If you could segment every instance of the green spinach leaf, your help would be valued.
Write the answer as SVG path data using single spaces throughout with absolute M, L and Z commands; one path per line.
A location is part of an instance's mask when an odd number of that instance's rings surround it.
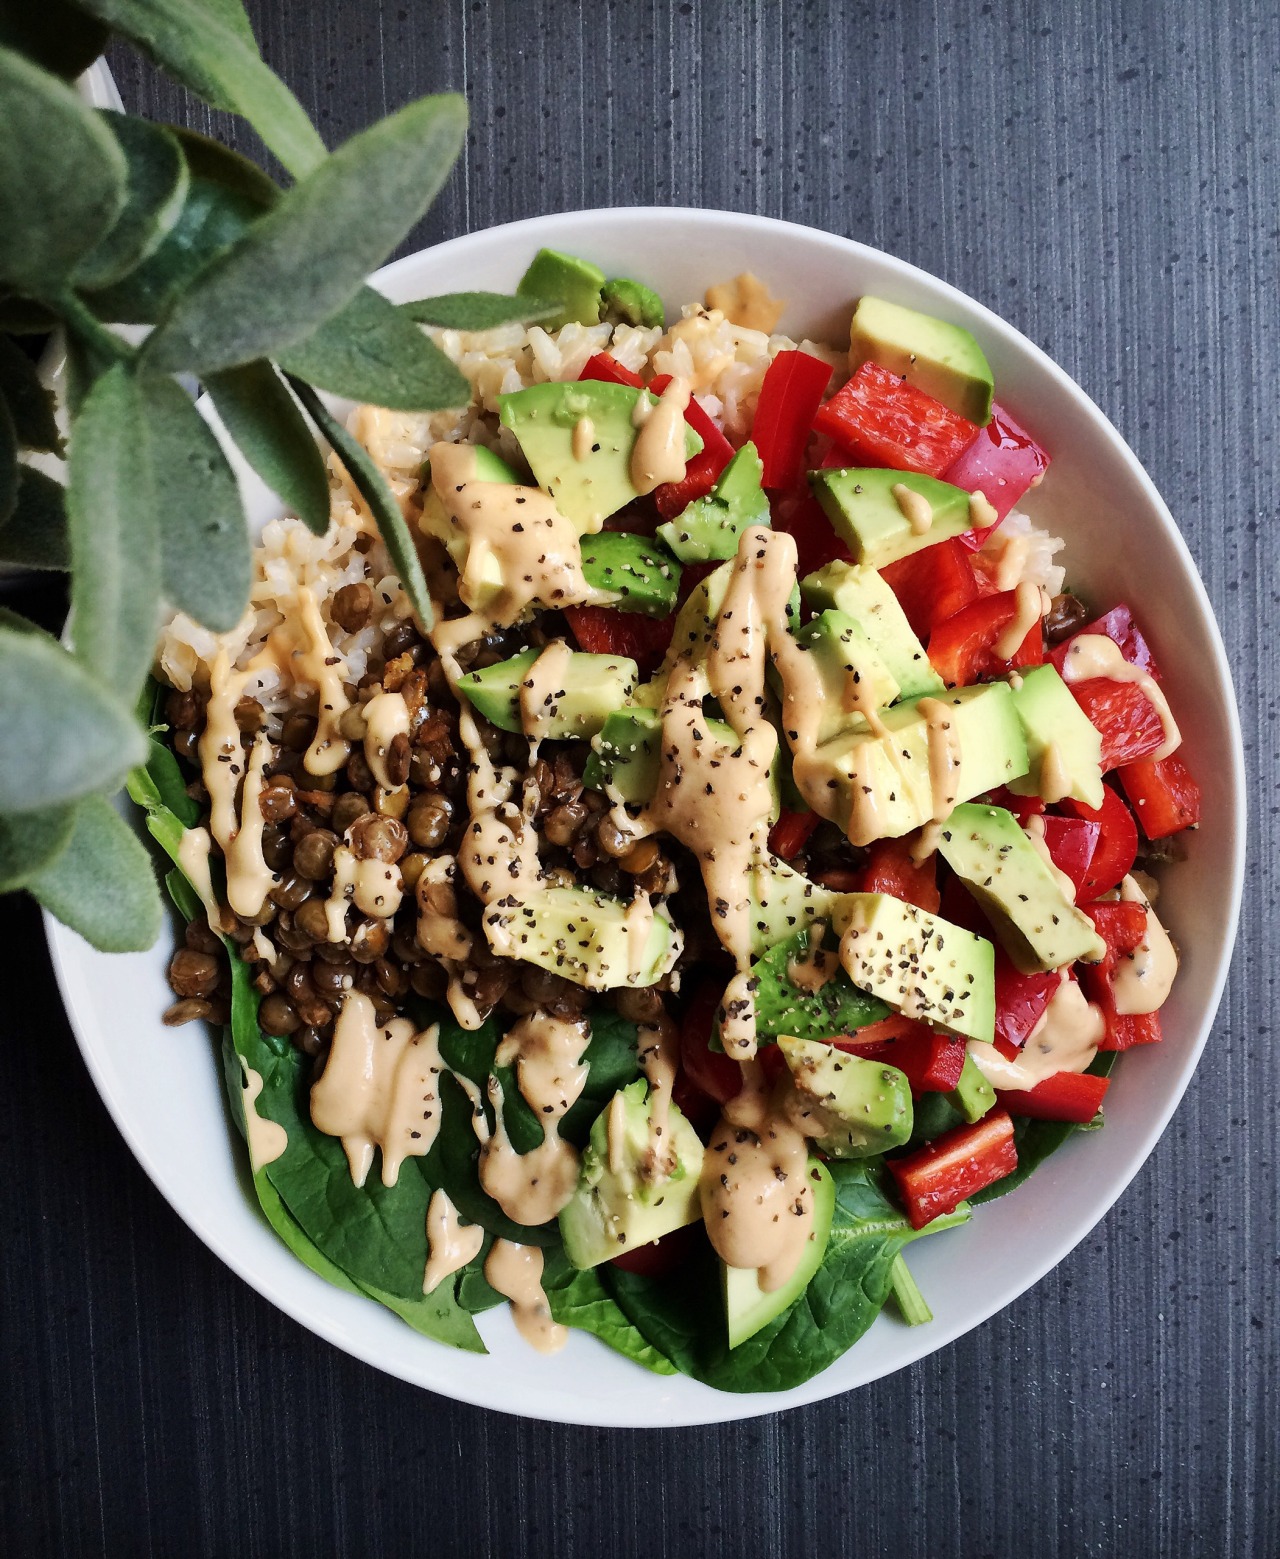
M 793 958 L 804 958 L 811 948 L 811 929 L 804 928 L 754 961 L 751 974 L 759 981 L 756 995 L 758 1032 L 764 1038 L 776 1038 L 780 1033 L 803 1039 L 823 1039 L 852 1032 L 889 1016 L 889 1009 L 884 1003 L 853 985 L 846 972 L 840 967 L 817 992 L 802 991 L 788 976 L 788 965 Z

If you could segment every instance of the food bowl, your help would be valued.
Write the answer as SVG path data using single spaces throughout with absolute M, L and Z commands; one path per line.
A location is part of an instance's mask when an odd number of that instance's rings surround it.
M 407 1381 L 467 1402 L 543 1419 L 620 1427 L 658 1427 L 733 1420 L 811 1402 L 866 1384 L 942 1348 L 1010 1303 L 1066 1256 L 1107 1211 L 1155 1147 L 1190 1079 L 1219 1003 L 1232 947 L 1242 882 L 1245 825 L 1240 734 L 1227 662 L 1204 588 L 1169 510 L 1119 434 L 1072 380 L 1024 336 L 960 292 L 895 258 L 842 238 L 770 219 L 713 211 L 637 208 L 560 214 L 475 233 L 397 262 L 379 273 L 376 284 L 394 301 L 476 287 L 509 292 L 540 245 L 582 254 L 613 274 L 635 275 L 659 289 L 671 315 L 712 283 L 750 268 L 788 302 L 779 328 L 796 338 L 842 340 L 855 298 L 867 292 L 954 320 L 975 333 L 990 359 L 1001 403 L 1050 450 L 1053 466 L 1024 506 L 1037 523 L 1065 536 L 1070 585 L 1101 608 L 1130 600 L 1159 658 L 1191 766 L 1204 787 L 1203 826 L 1188 839 L 1187 859 L 1164 874 L 1160 911 L 1182 951 L 1182 970 L 1163 1013 L 1165 1041 L 1125 1055 L 1116 1069 L 1103 1132 L 1075 1136 L 1017 1192 L 977 1210 L 970 1225 L 912 1246 L 911 1266 L 936 1315 L 932 1324 L 910 1329 L 885 1313 L 852 1350 L 818 1377 L 789 1392 L 728 1396 L 681 1376 L 653 1376 L 578 1331 L 560 1355 L 540 1357 L 517 1336 L 504 1308 L 478 1318 L 488 1357 L 457 1352 L 415 1334 L 379 1305 L 330 1286 L 298 1262 L 262 1220 L 225 1105 L 215 1046 L 201 1029 L 166 1030 L 159 1017 L 168 1001 L 166 939 L 145 955 L 101 955 L 53 920 L 47 930 L 67 1010 L 94 1081 L 135 1155 L 180 1216 L 232 1269 L 298 1322 L 359 1358 Z M 257 483 L 246 489 L 259 524 L 275 513 L 272 497 Z

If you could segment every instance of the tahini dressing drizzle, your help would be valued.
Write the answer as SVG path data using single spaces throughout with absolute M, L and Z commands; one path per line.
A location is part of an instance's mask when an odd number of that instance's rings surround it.
M 1103 635 L 1086 633 L 1077 636 L 1071 641 L 1063 666 L 1063 679 L 1070 684 L 1101 678 L 1119 682 L 1129 682 L 1137 685 L 1155 708 L 1160 718 L 1164 733 L 1164 740 L 1152 757 L 1160 759 L 1170 756 L 1181 743 L 1181 735 L 1163 691 L 1153 676 L 1148 671 L 1125 660 L 1120 648 L 1113 640 Z
M 687 379 L 674 377 L 654 406 L 646 392 L 638 395 L 633 420 L 639 430 L 630 456 L 630 477 L 635 490 L 642 495 L 650 493 L 662 483 L 681 481 L 686 473 L 684 413 L 689 403 L 692 387 Z
M 492 1287 L 511 1302 L 513 1318 L 518 1331 L 535 1350 L 545 1354 L 557 1352 L 566 1345 L 568 1329 L 553 1320 L 542 1284 L 544 1258 L 540 1247 L 521 1245 L 505 1239 L 496 1239 L 485 1262 L 484 1275 Z
M 436 1189 L 429 1202 L 426 1218 L 426 1231 L 428 1243 L 428 1257 L 423 1280 L 423 1292 L 428 1295 L 446 1278 L 469 1264 L 479 1253 L 483 1245 L 485 1231 L 480 1224 L 463 1225 L 454 1205 L 444 1189 Z
M 1133 952 L 1119 959 L 1111 977 L 1116 1012 L 1121 1015 L 1140 1015 L 1157 1011 L 1167 998 L 1178 967 L 1178 957 L 1171 940 L 1147 897 L 1132 876 L 1126 876 L 1121 885 L 1120 895 L 1123 902 L 1138 903 L 1147 908 L 1146 927 L 1142 940 Z
M 1061 1072 L 1083 1072 L 1089 1066 L 1105 1033 L 1105 1020 L 1100 1009 L 1086 998 L 1079 985 L 1062 970 L 1058 988 L 1015 1060 L 1006 1059 L 994 1045 L 971 1040 L 967 1049 L 982 1073 L 993 1086 L 1004 1091 L 1028 1091 L 1045 1079 Z

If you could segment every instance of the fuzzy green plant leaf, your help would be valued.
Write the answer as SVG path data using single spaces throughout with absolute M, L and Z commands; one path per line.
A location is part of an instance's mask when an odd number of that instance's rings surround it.
M 249 228 L 237 243 L 209 264 L 175 300 L 141 353 L 145 371 L 164 374 L 187 370 L 201 375 L 262 357 L 278 357 L 355 297 L 368 273 L 379 265 L 424 214 L 462 147 L 466 123 L 465 101 L 454 94 L 423 98 L 352 138 Z
M 61 440 L 54 412 L 54 397 L 41 381 L 35 365 L 29 356 L 5 336 L 0 336 L 0 396 L 7 402 L 18 444 L 23 449 L 61 453 Z
M 316 535 L 323 535 L 330 525 L 330 491 L 324 461 L 311 428 L 270 363 L 258 361 L 209 375 L 204 383 L 222 423 L 250 465 L 283 501 Z
M 170 603 L 215 632 L 226 632 L 237 624 L 247 605 L 251 572 L 251 548 L 235 476 L 217 439 L 188 396 L 169 378 L 139 380 L 148 468 L 147 482 L 159 528 L 162 588 Z
M 164 128 L 133 117 L 105 111 L 100 116 L 116 140 L 127 162 L 126 202 L 111 228 L 91 251 L 78 262 L 74 275 L 76 287 L 90 291 L 101 288 L 129 273 L 158 248 L 181 214 L 189 185 L 189 172 L 176 137 Z
M 75 806 L 72 838 L 50 863 L 27 879 L 26 887 L 48 911 L 103 952 L 143 951 L 154 943 L 162 923 L 162 900 L 147 851 L 107 799 L 92 794 Z
M 95 382 L 72 429 L 66 502 L 72 559 L 72 627 L 75 654 L 89 672 L 131 702 L 145 679 L 153 653 L 160 612 L 160 526 L 147 455 L 149 433 L 137 382 L 122 363 Z
M 32 876 L 50 865 L 68 844 L 72 835 L 75 807 L 71 805 L 18 815 L 14 818 L 0 817 L 0 894 L 21 889 Z
M 0 46 L 17 52 L 33 63 L 69 81 L 73 81 L 104 51 L 108 38 L 107 29 L 66 0 L 0 0 Z
M 64 489 L 46 474 L 31 467 L 19 466 L 19 480 L 15 505 L 9 517 L 0 527 L 0 563 L 34 569 L 60 571 L 71 566 Z
M 329 411 L 319 396 L 310 386 L 290 377 L 289 381 L 307 411 L 346 468 L 355 486 L 370 507 L 402 584 L 408 595 L 420 624 L 424 630 L 433 626 L 434 614 L 420 560 L 401 510 L 374 462 L 355 438 Z
M 81 8 L 127 38 L 176 79 L 214 107 L 235 113 L 248 120 L 267 146 L 296 178 L 304 176 L 324 160 L 326 148 L 297 99 L 261 58 L 242 6 L 235 0 L 193 5 L 189 0 L 77 0 Z
M 314 386 L 349 399 L 399 410 L 433 410 L 466 404 L 470 394 L 468 383 L 456 367 L 403 312 L 371 288 L 363 287 L 345 307 L 299 345 L 280 355 L 281 367 Z
M 129 769 L 146 758 L 147 742 L 127 703 L 94 679 L 74 657 L 49 636 L 0 623 L 0 731 L 0 814 L 39 811 L 120 784 Z
M 37 297 L 50 297 L 81 257 L 109 230 L 125 200 L 126 166 L 122 151 L 102 121 L 68 86 L 7 49 L 0 49 L 0 280 Z
M 511 322 L 534 322 L 556 316 L 564 310 L 561 302 L 478 291 L 454 293 L 404 302 L 398 306 L 410 319 L 424 324 L 470 332 L 487 330 Z

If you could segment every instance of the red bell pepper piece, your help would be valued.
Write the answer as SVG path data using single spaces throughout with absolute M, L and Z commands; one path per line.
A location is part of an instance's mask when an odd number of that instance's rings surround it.
M 1007 1111 L 996 1106 L 976 1124 L 958 1127 L 900 1158 L 887 1158 L 885 1164 L 895 1181 L 912 1228 L 919 1230 L 939 1216 L 950 1213 L 967 1197 L 1012 1173 L 1018 1165 L 1012 1118 Z
M 1104 772 L 1154 754 L 1166 740 L 1164 726 L 1159 712 L 1137 684 L 1104 678 L 1094 678 L 1086 681 L 1068 684 L 1073 697 L 1102 737 L 1101 763 Z
M 1100 1050 L 1121 1051 L 1143 1044 L 1160 1042 L 1163 1038 L 1159 1011 L 1147 1014 L 1117 1015 L 1109 1022 L 1107 1037 L 1099 1047 Z
M 1163 759 L 1145 758 L 1120 767 L 1117 774 L 1145 836 L 1152 840 L 1163 838 L 1199 823 L 1201 814 L 1201 789 L 1178 752 Z
M 821 409 L 814 420 L 814 429 L 827 435 L 851 455 L 853 463 L 916 472 L 941 477 L 979 432 L 975 425 L 881 366 L 867 361 Z
M 610 354 L 602 352 L 592 355 L 587 361 L 579 375 L 579 380 L 594 380 L 614 383 L 636 388 L 642 387 L 643 381 L 640 375 L 627 368 Z
M 722 1053 L 709 1049 L 709 1043 L 724 987 L 710 980 L 698 987 L 684 1016 L 680 1030 L 680 1056 L 683 1073 L 696 1088 L 720 1105 L 735 1097 L 742 1087 L 742 1072 L 738 1063 Z
M 1041 664 L 1044 658 L 1043 630 L 1039 621 L 1033 623 L 1009 659 L 1002 659 L 995 651 L 996 641 L 1014 620 L 1018 612 L 1017 591 L 1011 590 L 979 598 L 936 624 L 929 635 L 928 654 L 931 664 L 949 686 L 966 686 L 985 676 L 998 676 L 1014 668 Z
M 836 534 L 827 516 L 815 498 L 808 494 L 773 494 L 770 501 L 773 529 L 792 535 L 796 542 L 798 559 L 797 572 L 800 577 L 823 567 L 833 560 L 851 561 L 851 553 Z
M 963 1041 L 937 1032 L 914 1020 L 901 1020 L 907 1027 L 893 1038 L 868 1038 L 869 1030 L 864 1030 L 848 1039 L 832 1041 L 834 1047 L 865 1059 L 880 1060 L 899 1069 L 906 1075 L 914 1096 L 926 1092 L 949 1092 L 957 1086 L 965 1063 L 966 1047 Z M 874 1030 L 880 1030 L 880 1024 L 870 1026 Z
M 868 858 L 862 870 L 859 892 L 883 893 L 915 905 L 929 913 L 938 913 L 940 898 L 936 877 L 936 862 L 932 856 L 919 862 L 913 858 L 911 841 L 905 838 L 879 840 L 870 847 Z
M 993 403 L 990 422 L 978 430 L 974 439 L 943 474 L 944 480 L 971 493 L 981 491 L 996 512 L 998 525 L 1024 494 L 1042 478 L 1050 463 L 1049 456 L 1003 407 Z M 970 549 L 979 548 L 996 525 L 965 533 L 960 539 Z
M 997 1091 L 997 1104 L 1013 1115 L 1030 1118 L 1087 1124 L 1097 1116 L 1111 1079 L 1084 1073 L 1061 1072 L 1044 1079 L 1033 1088 L 1025 1091 Z
M 1003 808 L 1013 813 L 1021 825 L 1025 826 L 1029 816 L 1045 814 L 1046 804 L 1040 797 L 1017 795 L 1002 786 L 988 793 L 988 799 L 991 805 Z
M 1082 904 L 1095 899 L 1117 886 L 1133 866 L 1137 851 L 1138 831 L 1131 813 L 1115 789 L 1104 785 L 1104 804 L 1097 810 L 1071 798 L 1064 798 L 1059 805 L 1062 810 L 1072 816 L 1099 824 L 1099 837 L 1083 883 L 1076 899 Z
M 917 637 L 928 639 L 935 625 L 954 615 L 979 596 L 979 587 L 969 554 L 956 538 L 950 538 L 920 550 L 880 569 L 882 576 L 890 585 Z
M 805 454 L 814 421 L 833 371 L 826 362 L 798 350 L 779 352 L 768 367 L 763 380 L 752 426 L 752 437 L 763 465 L 763 487 L 787 490 L 797 487 L 803 478 Z
M 1126 661 L 1148 672 L 1159 682 L 1161 675 L 1153 654 L 1137 625 L 1128 606 L 1121 604 L 1103 616 L 1086 625 L 1069 639 L 1055 647 L 1050 658 L 1061 674 L 1073 641 L 1082 635 L 1102 636 L 1111 639 L 1117 646 Z
M 818 815 L 812 812 L 797 812 L 783 811 L 770 831 L 768 843 L 770 851 L 784 861 L 789 861 L 799 854 L 820 821 Z
M 1042 1016 L 1060 983 L 1058 972 L 1021 973 L 1000 946 L 995 949 L 995 1031 L 997 1046 L 1003 1053 L 1016 1055 Z
M 1084 907 L 1106 945 L 1106 954 L 1097 964 L 1081 966 L 1080 983 L 1089 999 L 1100 1008 L 1106 1023 L 1106 1032 L 1098 1047 L 1104 1051 L 1123 1047 L 1116 1042 L 1121 1036 L 1122 1017 L 1116 1012 L 1112 981 L 1112 974 L 1120 959 L 1133 953 L 1146 933 L 1147 911 L 1141 903 L 1120 901 L 1088 905 Z
M 714 421 L 692 396 L 684 414 L 685 422 L 698 433 L 703 442 L 703 449 L 687 462 L 685 477 L 679 481 L 660 485 L 654 492 L 654 498 L 661 515 L 669 520 L 684 511 L 690 503 L 710 492 L 734 453 L 733 447 Z M 660 396 L 671 382 L 671 375 L 658 375 L 649 385 L 650 392 Z
M 643 676 L 653 675 L 662 660 L 674 631 L 674 616 L 658 620 L 636 613 L 618 611 L 611 607 L 569 606 L 563 611 L 579 648 L 591 653 L 625 656 L 636 661 Z
M 1101 825 L 1096 821 L 1073 817 L 1045 816 L 1043 821 L 1044 842 L 1055 865 L 1075 882 L 1077 900 L 1084 891 L 1101 835 Z

